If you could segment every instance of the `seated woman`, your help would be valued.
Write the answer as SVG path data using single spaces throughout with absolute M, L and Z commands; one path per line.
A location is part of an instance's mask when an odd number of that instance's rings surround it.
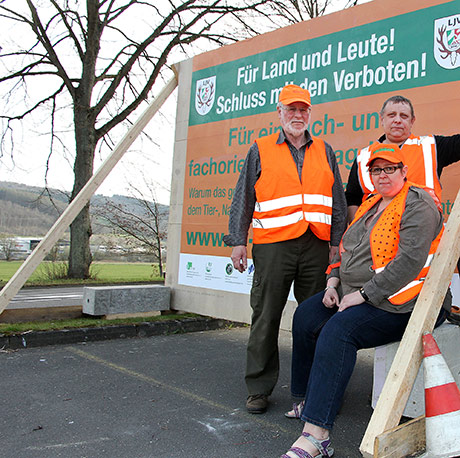
M 327 286 L 324 292 L 318 293 L 300 304 L 294 315 L 292 332 L 293 340 L 291 392 L 294 398 L 305 399 L 285 416 L 301 419 L 305 422 L 302 434 L 283 458 L 331 457 L 334 451 L 330 445 L 329 432 L 332 428 L 355 364 L 358 350 L 382 345 L 401 340 L 443 230 L 443 217 L 429 193 L 406 181 L 407 166 L 403 165 L 403 156 L 397 144 L 376 144 L 372 145 L 370 158 L 367 165 L 377 193 L 367 199 L 359 208 L 354 219 L 343 236 L 339 251 L 328 270 Z M 446 296 L 436 326 L 443 322 L 451 303 L 450 290 Z

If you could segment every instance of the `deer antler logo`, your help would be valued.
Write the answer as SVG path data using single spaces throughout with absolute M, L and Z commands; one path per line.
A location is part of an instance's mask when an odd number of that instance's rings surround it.
M 452 69 L 460 67 L 460 14 L 435 20 L 435 28 L 434 32 L 435 36 L 434 49 L 434 56 L 438 64 L 442 67 L 448 69 Z
M 216 75 L 208 78 L 202 79 L 197 81 L 196 85 L 195 106 L 197 112 L 201 115 L 205 115 L 210 112 L 213 106 L 215 98 L 216 84 Z

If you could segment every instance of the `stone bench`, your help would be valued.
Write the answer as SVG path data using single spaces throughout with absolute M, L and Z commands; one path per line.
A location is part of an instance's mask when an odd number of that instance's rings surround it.
M 433 331 L 433 335 L 448 366 L 457 384 L 460 385 L 460 326 L 452 324 L 448 322 L 445 322 Z M 386 378 L 398 348 L 399 342 L 393 343 L 375 348 L 374 361 L 374 377 L 372 399 L 372 407 L 375 408 L 379 396 L 381 392 Z M 422 363 L 403 413 L 405 417 L 415 418 L 425 414 L 423 363 L 422 359 Z
M 82 310 L 84 314 L 96 316 L 104 316 L 108 318 L 152 316 L 157 315 L 164 311 L 170 310 L 170 302 L 171 288 L 161 285 L 119 285 L 115 286 L 84 287 L 83 296 L 83 305 Z

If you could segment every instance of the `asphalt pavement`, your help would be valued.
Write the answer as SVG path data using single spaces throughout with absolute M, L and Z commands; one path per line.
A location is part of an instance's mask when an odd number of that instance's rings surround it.
M 82 306 L 84 290 L 84 286 L 76 286 L 48 287 L 25 287 L 20 290 L 10 302 L 6 308 L 10 310 L 25 308 L 56 307 L 71 306 Z
M 248 327 L 231 327 L 222 329 L 180 333 L 147 337 L 135 336 L 94 342 L 66 343 L 36 347 L 27 346 L 16 350 L 5 348 L 0 353 L 1 432 L 0 437 L 0 456 L 8 458 L 98 457 L 213 458 L 247 458 L 278 457 L 287 450 L 301 431 L 301 421 L 284 418 L 284 412 L 290 409 L 289 378 L 291 334 L 282 330 L 280 338 L 281 373 L 279 382 L 272 396 L 269 410 L 263 415 L 250 415 L 244 408 L 246 393 L 243 378 Z M 358 352 L 358 361 L 332 435 L 336 458 L 360 458 L 359 446 L 371 415 L 370 399 L 372 386 L 373 350 Z

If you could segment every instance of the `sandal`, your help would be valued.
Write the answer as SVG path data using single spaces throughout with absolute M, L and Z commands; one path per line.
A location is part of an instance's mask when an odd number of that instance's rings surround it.
M 294 453 L 296 458 L 331 458 L 334 453 L 334 449 L 330 446 L 330 442 L 331 442 L 329 438 L 321 441 L 317 439 L 311 435 L 307 433 L 303 432 L 301 435 L 309 440 L 318 450 L 319 454 L 314 456 L 302 449 L 298 447 L 291 447 L 288 452 Z M 280 458 L 291 458 L 288 454 L 283 454 Z
M 291 411 L 284 413 L 285 417 L 290 418 L 299 419 L 303 410 L 305 403 L 305 401 L 301 401 L 301 402 L 297 404 L 295 402 Z

